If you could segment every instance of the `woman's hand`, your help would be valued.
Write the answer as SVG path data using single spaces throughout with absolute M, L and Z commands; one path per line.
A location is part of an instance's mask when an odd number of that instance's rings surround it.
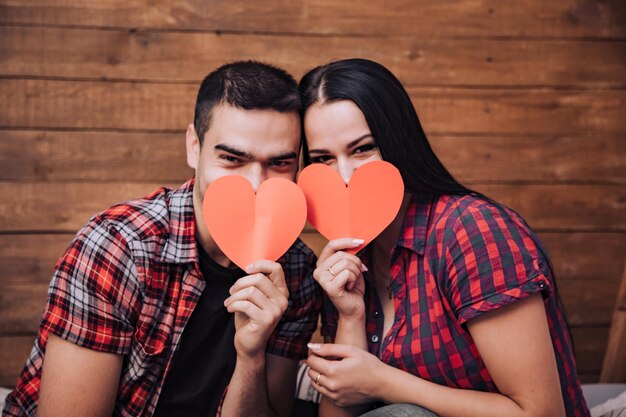
M 367 269 L 357 256 L 344 252 L 343 250 L 357 247 L 364 242 L 360 239 L 343 238 L 330 241 L 323 250 L 318 260 L 313 276 L 324 290 L 338 311 L 341 318 L 364 317 L 365 308 L 363 299 L 365 288 L 363 274 Z
M 310 368 L 308 373 L 313 383 L 314 388 L 335 404 L 341 407 L 368 403 L 380 399 L 377 391 L 381 384 L 378 378 L 383 374 L 383 370 L 388 367 L 375 356 L 366 351 L 350 345 L 330 344 L 309 344 L 310 354 L 306 362 Z

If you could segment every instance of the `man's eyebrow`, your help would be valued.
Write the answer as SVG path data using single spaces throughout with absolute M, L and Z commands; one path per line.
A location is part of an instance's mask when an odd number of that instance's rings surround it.
M 282 160 L 293 159 L 297 159 L 298 156 L 297 156 L 296 152 L 288 152 L 286 153 L 270 157 L 268 160 L 273 161 Z
M 254 155 L 248 152 L 243 151 L 224 144 L 217 144 L 214 148 L 215 150 L 219 150 L 227 152 L 242 158 L 250 159 L 254 159 Z

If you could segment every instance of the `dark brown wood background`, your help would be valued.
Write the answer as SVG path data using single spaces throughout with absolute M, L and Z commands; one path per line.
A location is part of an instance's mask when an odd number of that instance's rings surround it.
M 546 241 L 557 270 L 559 285 L 575 338 L 579 372 L 586 383 L 598 380 L 626 249 L 626 3 L 622 0 L 538 0 L 514 1 L 476 0 L 310 0 L 306 1 L 268 0 L 156 0 L 0 0 L 0 245 L 0 385 L 12 386 L 33 342 L 54 265 L 75 232 L 93 214 L 120 200 L 138 197 L 163 184 L 176 186 L 191 176 L 184 159 L 184 128 L 192 119 L 196 88 L 207 72 L 230 60 L 259 59 L 282 66 L 298 77 L 313 66 L 343 57 L 368 57 L 387 65 L 407 87 L 438 155 L 460 180 L 519 211 Z M 311 231 L 304 232 L 304 239 L 318 250 L 324 240 Z

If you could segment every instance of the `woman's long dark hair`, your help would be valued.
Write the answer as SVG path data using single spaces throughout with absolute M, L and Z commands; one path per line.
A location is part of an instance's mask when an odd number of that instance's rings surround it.
M 461 184 L 450 174 L 432 150 L 409 96 L 398 79 L 382 65 L 366 59 L 346 59 L 315 68 L 307 73 L 300 82 L 300 89 L 303 99 L 303 115 L 310 106 L 318 102 L 324 103 L 342 100 L 350 100 L 358 106 L 364 115 L 375 142 L 384 160 L 391 163 L 399 169 L 407 190 L 414 193 L 424 193 L 436 195 L 449 194 L 466 195 L 474 192 Z M 306 141 L 303 130 L 305 164 L 310 163 Z

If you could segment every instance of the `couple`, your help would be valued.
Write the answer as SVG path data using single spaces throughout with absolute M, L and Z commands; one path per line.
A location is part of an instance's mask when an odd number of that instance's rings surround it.
M 255 62 L 238 62 L 220 67 L 205 78 L 198 93 L 194 121 L 186 131 L 187 160 L 196 177 L 176 190 L 162 188 L 139 200 L 119 204 L 93 217 L 79 232 L 56 267 L 38 337 L 14 391 L 9 395 L 3 415 L 76 416 L 213 416 L 290 416 L 298 362 L 307 356 L 312 385 L 324 395 L 319 409 L 322 416 L 388 415 L 427 416 L 588 416 L 577 378 L 570 338 L 547 256 L 539 240 L 517 214 L 456 182 L 433 153 L 409 98 L 399 81 L 381 65 L 367 60 L 353 59 L 334 62 L 311 70 L 299 83 L 279 68 Z M 357 256 L 345 252 L 361 243 L 355 235 L 329 242 L 318 259 L 299 239 L 277 263 L 259 259 L 241 271 L 221 252 L 202 221 L 203 192 L 212 181 L 229 174 L 243 175 L 257 189 L 262 181 L 273 176 L 295 180 L 301 148 L 306 162 L 330 164 L 348 182 L 354 170 L 366 162 L 383 159 L 398 167 L 406 187 L 402 208 L 390 226 Z M 326 344 L 308 344 L 321 309 Z

